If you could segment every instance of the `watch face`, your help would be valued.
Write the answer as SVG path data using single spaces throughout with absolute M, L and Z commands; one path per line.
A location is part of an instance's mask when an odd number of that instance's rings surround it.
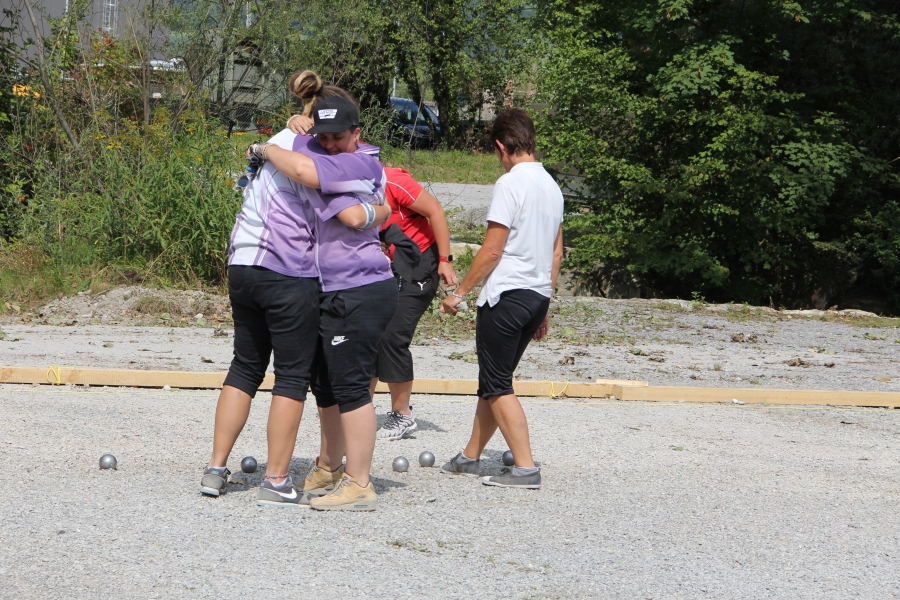
M 447 262 L 448 262 L 452 263 L 454 260 L 454 258 L 452 254 L 451 254 L 447 256 Z

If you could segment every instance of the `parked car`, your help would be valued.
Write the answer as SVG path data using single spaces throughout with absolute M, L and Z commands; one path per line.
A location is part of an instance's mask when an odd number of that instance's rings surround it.
M 404 145 L 409 145 L 415 148 L 432 148 L 437 142 L 437 138 L 440 133 L 440 129 L 438 117 L 429 107 L 423 104 L 420 108 L 413 100 L 391 97 L 390 101 L 394 110 L 391 133 L 394 141 Z

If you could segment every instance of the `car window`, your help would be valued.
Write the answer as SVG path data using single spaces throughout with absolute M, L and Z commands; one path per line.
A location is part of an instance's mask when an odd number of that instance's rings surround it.
M 395 102 L 394 107 L 396 116 L 400 123 L 407 125 L 423 125 L 427 126 L 429 124 L 428 117 L 433 115 L 427 114 L 428 108 L 423 106 L 423 111 L 419 112 L 417 104 L 409 102 Z

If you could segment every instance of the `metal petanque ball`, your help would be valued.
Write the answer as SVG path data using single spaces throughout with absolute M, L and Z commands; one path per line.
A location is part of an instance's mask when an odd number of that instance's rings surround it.
M 99 460 L 99 465 L 100 469 L 117 469 L 117 460 L 113 454 L 107 453 L 102 456 Z
M 407 472 L 409 467 L 409 461 L 405 457 L 399 456 L 393 460 L 392 466 L 394 471 L 399 472 Z
M 505 466 L 515 466 L 515 461 L 512 453 L 509 449 L 502 454 L 502 461 Z
M 241 470 L 245 473 L 254 473 L 257 469 L 257 462 L 255 458 L 251 456 L 247 456 L 242 459 L 241 464 Z
M 423 451 L 419 457 L 419 462 L 420 466 L 425 467 L 432 467 L 435 463 L 435 457 L 433 453 L 429 451 Z

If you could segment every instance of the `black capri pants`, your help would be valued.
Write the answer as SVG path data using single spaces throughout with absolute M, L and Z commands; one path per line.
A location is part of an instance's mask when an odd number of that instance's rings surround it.
M 314 363 L 319 324 L 318 282 L 316 278 L 300 278 L 286 276 L 262 267 L 233 265 L 228 267 L 228 283 L 234 323 L 234 355 L 224 385 L 232 386 L 254 397 L 265 376 L 270 357 L 274 353 L 275 384 L 272 393 L 300 401 L 305 401 Z
M 376 375 L 382 382 L 393 383 L 405 382 L 414 380 L 413 358 L 409 348 L 419 320 L 430 305 L 436 293 L 439 259 L 437 244 L 432 244 L 422 255 L 418 266 L 413 270 L 412 281 L 402 280 L 396 274 L 399 290 L 399 300 L 397 310 L 384 332 L 378 346 Z
M 371 380 L 375 373 L 378 343 L 397 308 L 398 294 L 396 279 L 391 279 L 345 290 L 324 293 L 320 294 L 320 319 L 318 343 L 312 388 L 318 407 L 327 408 L 337 405 L 341 413 L 350 412 L 372 402 L 369 390 Z
M 526 348 L 547 314 L 550 299 L 532 290 L 520 289 L 503 292 L 493 308 L 487 302 L 478 308 L 476 324 L 476 346 L 479 368 L 479 386 L 477 393 L 480 398 L 488 398 L 515 393 L 512 385 L 514 372 Z

